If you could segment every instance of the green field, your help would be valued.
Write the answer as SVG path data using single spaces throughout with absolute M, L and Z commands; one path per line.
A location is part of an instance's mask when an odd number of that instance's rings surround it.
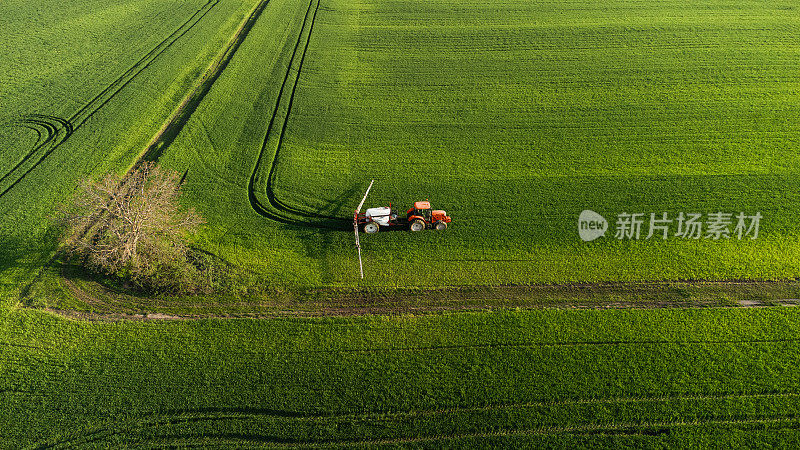
M 800 263 L 800 16 L 793 2 L 709 1 L 294 0 L 83 0 L 72 2 L 6 0 L 0 8 L 0 448 L 404 446 L 419 447 L 796 447 L 800 442 L 800 311 L 785 305 L 798 303 Z M 155 160 L 183 176 L 185 200 L 208 220 L 192 244 L 226 262 L 253 284 L 226 295 L 152 298 L 119 291 L 53 258 L 59 239 L 49 219 L 82 179 L 127 171 L 141 158 Z M 762 216 L 758 239 L 737 239 L 734 218 L 723 239 L 675 237 L 647 239 L 615 239 L 613 230 L 591 242 L 580 240 L 577 217 L 587 208 L 605 217 L 612 228 L 622 213 L 701 214 L 707 228 L 713 212 Z M 393 204 L 401 209 L 425 197 L 454 218 L 447 232 L 384 232 L 362 237 L 366 278 L 359 281 L 350 217 L 371 178 L 377 181 L 366 206 Z M 141 320 L 148 318 L 205 318 L 201 320 Z
M 0 48 L 4 56 L 0 59 L 0 144 L 2 148 L 0 155 L 0 278 L 12 284 L 28 279 L 35 268 L 42 265 L 56 247 L 56 239 L 47 220 L 55 206 L 69 196 L 81 178 L 101 175 L 109 171 L 122 171 L 131 166 L 150 140 L 252 7 L 254 3 L 233 0 L 207 1 L 131 1 L 101 2 L 92 0 L 73 2 L 65 9 L 63 2 L 46 1 L 31 2 L 11 1 L 0 4 Z
M 367 205 L 393 203 L 403 208 L 415 199 L 428 198 L 455 218 L 447 233 L 385 233 L 363 238 L 368 285 L 407 286 L 678 279 L 773 279 L 797 277 L 799 266 L 797 164 L 800 33 L 800 18 L 788 3 L 738 2 L 602 2 L 518 2 L 362 1 L 281 2 L 280 17 L 295 20 L 291 29 L 276 35 L 270 8 L 161 161 L 186 175 L 190 199 L 210 219 L 202 246 L 283 285 L 351 285 L 358 282 L 352 237 L 346 221 L 370 179 L 378 180 Z M 612 222 L 618 213 L 738 213 L 763 215 L 758 239 L 651 239 L 619 240 L 610 236 L 588 243 L 578 239 L 577 219 L 582 209 L 594 209 Z
M 800 402 L 800 343 L 797 338 L 800 315 L 794 308 L 751 309 L 571 311 L 552 310 L 361 318 L 98 323 L 69 321 L 35 311 L 14 313 L 0 324 L 0 400 L 0 440 L 9 448 L 185 447 L 386 446 L 408 445 L 417 447 L 538 446 L 565 448 L 632 445 L 649 448 L 676 446 L 797 446 Z
M 800 20 L 790 3 L 735 2 L 492 2 L 275 0 L 267 4 L 228 63 L 158 154 L 163 165 L 185 174 L 189 202 L 209 220 L 196 244 L 278 286 L 427 286 L 661 280 L 792 279 L 800 267 L 797 188 Z M 33 23 L 20 4 L 6 4 L 0 98 L 4 105 L 1 217 L 4 269 L 39 266 L 56 244 L 42 220 L 71 191 L 80 177 L 129 167 L 256 2 L 119 2 L 103 8 L 88 1 L 70 11 L 75 17 L 42 12 Z M 613 226 L 618 213 L 666 214 L 674 221 L 679 213 L 762 214 L 758 239 L 645 239 L 647 222 L 639 240 L 613 238 L 613 231 L 591 243 L 578 239 L 577 215 L 586 208 L 602 214 Z M 447 233 L 384 233 L 363 239 L 367 279 L 360 283 L 348 219 L 367 183 L 378 180 L 367 206 L 392 203 L 403 209 L 415 199 L 427 198 L 455 218 Z M 28 37 L 18 31 L 20 23 L 32 23 Z M 128 45 L 147 23 L 147 35 Z M 114 27 L 116 16 L 126 27 Z

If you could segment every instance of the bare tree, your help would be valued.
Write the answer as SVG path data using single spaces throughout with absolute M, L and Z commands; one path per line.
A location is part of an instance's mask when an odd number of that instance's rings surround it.
M 202 219 L 193 209 L 182 209 L 178 201 L 181 185 L 178 173 L 161 169 L 152 163 L 143 163 L 122 178 L 110 174 L 98 182 L 85 180 L 62 216 L 66 226 L 64 242 L 67 253 L 81 257 L 87 266 L 96 271 L 126 276 L 142 287 L 165 288 L 174 288 L 181 280 L 174 278 L 186 275 L 192 268 L 187 259 L 186 237 L 203 223 Z

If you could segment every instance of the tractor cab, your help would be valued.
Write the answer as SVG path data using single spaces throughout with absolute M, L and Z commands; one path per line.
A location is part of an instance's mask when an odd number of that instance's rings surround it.
M 427 221 L 430 221 L 431 215 L 431 207 L 429 201 L 416 201 L 413 205 L 407 212 L 407 217 L 417 216 L 422 218 Z

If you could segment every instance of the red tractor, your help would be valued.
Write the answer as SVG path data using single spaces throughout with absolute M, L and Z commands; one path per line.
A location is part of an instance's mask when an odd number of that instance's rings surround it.
M 359 235 L 359 226 L 367 233 L 377 233 L 381 227 L 389 227 L 406 226 L 414 232 L 426 229 L 446 230 L 451 220 L 444 210 L 432 210 L 429 201 L 418 201 L 414 203 L 413 207 L 408 209 L 405 218 L 399 218 L 397 213 L 390 204 L 386 207 L 369 208 L 362 214 L 361 210 L 374 183 L 372 179 L 361 201 L 355 210 L 353 218 L 355 245 L 358 251 L 360 276 L 363 280 L 364 276 Z
M 429 201 L 418 201 L 414 203 L 413 207 L 408 209 L 406 221 L 411 231 L 420 231 L 424 229 L 434 229 L 441 231 L 446 229 L 451 220 L 444 210 L 431 210 L 431 206 Z
M 388 227 L 407 226 L 410 231 L 421 231 L 425 229 L 433 229 L 441 231 L 446 229 L 451 220 L 444 210 L 432 210 L 429 201 L 416 201 L 413 206 L 407 210 L 405 218 L 398 217 L 397 212 L 392 208 L 391 204 L 387 207 L 368 208 L 364 213 L 356 212 L 355 220 L 357 225 L 363 227 L 364 232 L 369 233 L 375 233 L 379 231 L 381 227 Z

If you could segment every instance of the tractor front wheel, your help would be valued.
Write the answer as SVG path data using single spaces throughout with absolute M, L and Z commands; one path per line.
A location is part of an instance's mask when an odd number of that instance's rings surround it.
M 447 223 L 443 221 L 437 221 L 435 225 L 435 229 L 438 231 L 443 231 L 447 229 Z
M 379 226 L 378 224 L 374 222 L 370 222 L 370 223 L 365 224 L 363 228 L 365 233 L 374 234 L 372 233 L 377 233 L 379 230 Z
M 425 226 L 424 222 L 419 219 L 415 219 L 417 220 L 412 221 L 410 225 L 410 231 L 415 232 L 421 231 L 424 230 Z

